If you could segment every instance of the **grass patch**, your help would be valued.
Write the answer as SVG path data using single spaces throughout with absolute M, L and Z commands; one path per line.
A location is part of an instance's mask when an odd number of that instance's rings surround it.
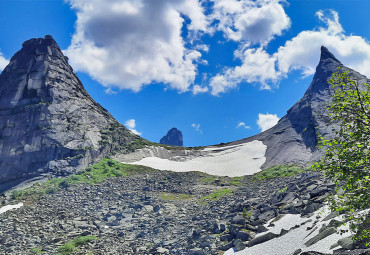
M 212 176 L 208 176 L 201 178 L 199 181 L 203 183 L 209 184 L 214 183 L 217 178 Z
M 241 181 L 243 181 L 243 177 L 233 177 L 229 183 L 231 185 L 235 186 L 239 186 L 241 185 Z
M 94 240 L 95 240 L 99 239 L 95 236 L 80 236 L 70 241 L 72 242 L 67 242 L 67 243 L 63 245 L 58 248 L 58 255 L 67 255 L 71 254 L 75 251 L 76 251 L 78 246 L 81 246 L 86 244 Z
M 258 180 L 269 179 L 279 177 L 287 177 L 296 175 L 301 173 L 308 170 L 306 169 L 308 168 L 304 168 L 293 165 L 279 165 L 264 170 L 260 172 L 253 175 L 253 178 Z
M 120 177 L 130 175 L 137 173 L 142 173 L 154 171 L 153 169 L 143 166 L 123 164 L 111 159 L 106 158 L 95 164 L 76 174 L 71 175 L 67 177 L 61 178 L 55 178 L 45 182 L 41 184 L 39 183 L 35 184 L 31 187 L 23 190 L 17 190 L 12 193 L 12 197 L 15 199 L 23 199 L 31 197 L 37 199 L 41 196 L 47 194 L 51 194 L 57 192 L 60 188 L 64 188 L 81 183 L 96 184 L 101 182 L 108 178 L 113 177 Z
M 188 200 L 192 198 L 193 196 L 189 194 L 175 193 L 161 193 L 160 196 L 161 199 L 164 200 L 176 201 L 177 200 Z
M 243 218 L 246 220 L 244 221 L 249 221 L 249 220 L 252 215 L 252 213 L 245 208 L 243 208 L 243 214 L 242 212 Z
M 203 197 L 204 198 L 200 198 L 204 201 L 205 200 L 210 200 L 215 201 L 225 196 L 232 194 L 232 190 L 230 189 L 221 189 L 217 190 L 208 195 Z
M 278 191 L 277 190 L 277 194 L 280 194 L 286 192 L 288 187 L 287 186 L 283 188 Z
M 45 253 L 41 250 L 43 249 L 39 247 L 35 247 L 30 249 L 30 254 L 40 254 Z

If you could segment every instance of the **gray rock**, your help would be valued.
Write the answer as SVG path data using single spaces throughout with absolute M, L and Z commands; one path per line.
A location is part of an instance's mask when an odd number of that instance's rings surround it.
M 297 255 L 301 253 L 303 251 L 301 249 L 297 249 L 292 255 Z
M 351 250 L 353 246 L 354 243 L 353 242 L 352 237 L 348 237 L 338 240 L 338 244 L 343 248 L 347 250 Z
M 336 233 L 336 229 L 333 227 L 329 227 L 327 228 L 326 228 L 321 231 L 315 236 L 308 240 L 305 244 L 306 246 L 310 246 L 323 239 L 332 234 Z
M 242 241 L 238 239 L 235 239 L 233 242 L 234 248 L 235 246 L 236 251 L 240 251 L 245 249 L 246 247 Z
M 238 215 L 234 217 L 231 222 L 233 224 L 241 225 L 244 226 L 245 224 L 245 220 L 243 216 L 239 215 Z
M 278 236 L 279 235 L 271 232 L 269 232 L 265 234 L 260 236 L 256 237 L 250 241 L 248 242 L 248 246 L 253 246 L 258 244 L 263 243 L 272 239 Z

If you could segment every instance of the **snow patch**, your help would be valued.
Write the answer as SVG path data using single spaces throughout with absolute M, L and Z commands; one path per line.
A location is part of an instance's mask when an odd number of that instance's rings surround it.
M 264 163 L 266 161 L 265 154 L 267 147 L 260 141 L 256 140 L 254 141 L 237 145 L 218 147 L 209 147 L 201 150 L 206 153 L 204 156 L 195 158 L 190 158 L 184 161 L 176 161 L 155 157 L 146 157 L 138 161 L 132 162 L 131 164 L 141 165 L 151 167 L 160 170 L 166 170 L 180 172 L 198 171 L 217 176 L 228 176 L 233 177 L 238 176 L 251 175 L 261 171 L 261 167 Z
M 318 210 L 310 217 L 302 217 L 298 215 L 287 214 L 277 221 L 273 222 L 274 226 L 269 228 L 268 231 L 258 235 L 263 235 L 270 231 L 279 235 L 282 229 L 288 230 L 297 225 L 300 227 L 291 230 L 286 234 L 263 243 L 250 247 L 238 252 L 234 252 L 234 250 L 230 249 L 223 254 L 226 255 L 260 255 L 273 254 L 277 255 L 292 254 L 298 249 L 302 249 L 302 252 L 307 251 L 313 251 L 330 254 L 334 253 L 332 249 L 329 248 L 340 239 L 350 236 L 352 232 L 347 232 L 341 235 L 337 233 L 332 234 L 312 245 L 308 247 L 304 244 L 313 237 L 316 236 L 323 225 L 328 225 L 330 221 L 322 221 L 330 212 L 328 205 Z M 348 224 L 337 229 L 349 230 Z M 333 219 L 341 220 L 341 215 Z M 266 227 L 269 225 L 269 221 L 265 226 Z
M 0 208 L 0 214 L 5 213 L 5 212 L 10 210 L 17 209 L 23 206 L 23 202 L 20 202 L 20 203 L 13 205 L 7 205 Z

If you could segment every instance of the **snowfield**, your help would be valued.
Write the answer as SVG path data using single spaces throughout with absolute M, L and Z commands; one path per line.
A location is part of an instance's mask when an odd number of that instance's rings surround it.
M 261 167 L 264 163 L 266 161 L 265 154 L 267 147 L 260 141 L 256 140 L 254 141 L 238 145 L 218 147 L 209 147 L 202 150 L 205 154 L 204 156 L 186 159 L 182 161 L 177 161 L 156 157 L 145 157 L 138 161 L 132 162 L 130 164 L 142 165 L 154 168 L 160 170 L 168 170 L 176 172 L 182 172 L 197 171 L 218 176 L 228 176 L 232 177 L 248 175 L 252 175 L 261 171 Z
M 308 247 L 304 244 L 313 237 L 316 236 L 323 225 L 329 225 L 330 220 L 323 221 L 330 212 L 329 206 L 325 206 L 318 210 L 309 218 L 291 214 L 284 215 L 280 220 L 273 222 L 274 227 L 269 227 L 267 232 L 264 232 L 258 235 L 263 235 L 269 232 L 280 234 L 282 229 L 288 230 L 294 226 L 299 225 L 299 227 L 291 230 L 286 234 L 263 243 L 250 247 L 235 253 L 233 249 L 231 249 L 225 252 L 224 255 L 264 255 L 268 254 L 279 255 L 284 255 L 293 254 L 296 250 L 300 249 L 303 251 L 314 251 L 329 254 L 333 253 L 331 246 L 341 239 L 350 236 L 352 232 L 348 232 L 341 235 L 337 233 L 332 234 L 312 245 Z M 348 225 L 339 227 L 339 229 L 345 230 L 349 229 Z M 333 219 L 341 220 L 340 216 Z M 268 222 L 265 226 L 266 228 L 269 224 Z M 339 248 L 338 246 L 333 249 Z M 306 228 L 310 227 L 309 230 Z

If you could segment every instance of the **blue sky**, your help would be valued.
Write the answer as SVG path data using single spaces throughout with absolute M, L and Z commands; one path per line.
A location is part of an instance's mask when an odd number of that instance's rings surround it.
M 370 24 L 370 0 L 293 0 L 282 1 L 272 0 L 168 0 L 155 1 L 147 0 L 93 0 L 89 1 L 77 0 L 64 1 L 52 0 L 0 0 L 0 71 L 4 68 L 11 56 L 20 49 L 25 40 L 51 34 L 70 59 L 70 63 L 93 98 L 111 112 L 116 119 L 147 139 L 157 142 L 171 127 L 176 127 L 183 132 L 185 146 L 207 145 L 236 140 L 256 134 L 276 123 L 296 101 L 300 99 L 309 85 L 319 58 L 321 44 L 327 46 L 342 62 L 370 77 L 370 31 L 366 24 Z

